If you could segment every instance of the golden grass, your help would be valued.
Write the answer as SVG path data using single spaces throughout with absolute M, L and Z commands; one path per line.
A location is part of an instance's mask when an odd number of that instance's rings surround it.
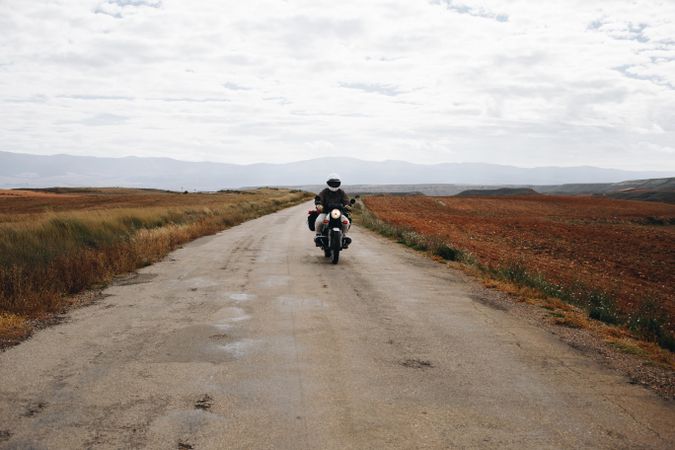
M 575 315 L 566 315 L 562 314 L 562 317 L 556 317 L 553 322 L 555 325 L 562 326 L 569 328 L 580 329 L 586 327 L 587 323 L 583 318 Z
M 646 356 L 647 352 L 642 348 L 634 341 L 629 339 L 623 338 L 625 339 L 611 339 L 607 341 L 610 346 L 624 353 L 630 354 L 638 356 Z
M 0 214 L 0 312 L 3 318 L 0 322 L 0 337 L 12 340 L 31 332 L 28 319 L 37 318 L 62 310 L 69 304 L 66 297 L 95 285 L 109 282 L 115 275 L 131 271 L 159 260 L 176 247 L 195 238 L 214 233 L 245 221 L 306 200 L 310 194 L 297 191 L 265 189 L 238 193 L 180 195 L 171 193 L 121 190 L 119 195 L 113 190 L 80 195 L 80 202 L 73 203 L 72 194 L 65 200 L 57 196 L 53 201 L 57 209 L 37 213 L 31 201 L 52 201 L 52 197 L 39 196 L 22 198 L 23 203 L 12 209 L 12 213 Z M 91 209 L 81 209 L 81 204 L 87 204 Z M 139 207 L 132 206 L 136 199 Z M 92 200 L 91 195 L 100 196 Z
M 25 317 L 19 315 L 8 313 L 0 313 L 0 348 L 3 342 L 10 343 L 17 342 L 29 336 L 32 331 L 32 327 L 29 322 Z

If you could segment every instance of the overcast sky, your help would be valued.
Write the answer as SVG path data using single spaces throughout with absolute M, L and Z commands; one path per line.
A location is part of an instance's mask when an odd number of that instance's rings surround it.
M 339 0 L 232 0 L 0 0 L 0 150 L 44 154 L 64 153 L 95 156 L 163 156 L 181 159 L 244 163 L 292 161 L 334 155 L 374 160 L 397 159 L 418 162 L 490 162 L 523 166 L 560 165 L 591 165 L 619 168 L 675 170 L 675 1 L 549 0 Z

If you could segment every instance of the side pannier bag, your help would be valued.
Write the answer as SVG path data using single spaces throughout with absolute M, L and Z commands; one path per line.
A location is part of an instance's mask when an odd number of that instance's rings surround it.
M 319 214 L 319 212 L 315 210 L 313 210 L 308 212 L 308 216 L 307 220 L 308 222 L 308 226 L 311 231 L 315 231 L 315 223 L 317 218 Z

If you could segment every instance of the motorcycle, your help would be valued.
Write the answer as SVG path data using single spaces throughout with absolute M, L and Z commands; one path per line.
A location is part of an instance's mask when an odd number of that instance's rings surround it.
M 323 222 L 322 234 L 315 238 L 315 243 L 317 247 L 321 247 L 326 258 L 330 258 L 333 265 L 338 263 L 341 251 L 347 249 L 352 242 L 351 238 L 344 236 L 343 229 L 344 220 L 352 221 L 349 218 L 347 209 L 341 205 L 329 205 L 324 209 L 326 216 Z M 318 211 L 309 211 L 308 223 L 310 228 L 314 232 L 314 227 L 313 220 L 315 220 L 319 213 Z M 355 200 L 351 198 L 350 205 L 354 204 Z

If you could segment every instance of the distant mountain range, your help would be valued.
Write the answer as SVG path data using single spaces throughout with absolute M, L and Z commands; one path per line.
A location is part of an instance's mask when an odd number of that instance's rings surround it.
M 478 185 L 494 186 L 513 185 L 521 186 L 542 185 L 557 185 L 573 183 L 614 183 L 626 180 L 674 177 L 675 172 L 641 171 L 630 171 L 592 167 L 550 167 L 528 168 L 478 163 L 449 163 L 425 165 L 399 161 L 374 162 L 348 158 L 323 158 L 284 164 L 262 164 L 240 165 L 209 162 L 188 162 L 165 158 L 141 158 L 137 157 L 107 158 L 60 155 L 48 156 L 0 152 L 0 188 L 17 188 L 103 186 L 144 187 L 175 190 L 214 190 L 258 186 L 293 186 L 322 185 L 328 173 L 335 172 L 340 173 L 346 185 L 420 185 L 451 184 L 474 188 Z
M 667 178 L 623 181 L 615 183 L 597 183 L 549 185 L 471 185 L 449 184 L 363 185 L 350 185 L 345 187 L 351 195 L 366 194 L 389 194 L 412 195 L 447 196 L 459 195 L 464 196 L 490 196 L 548 194 L 553 195 L 592 195 L 623 199 L 675 203 L 675 177 Z M 318 192 L 323 185 L 305 185 L 297 188 L 312 192 Z
M 572 184 L 557 186 L 538 186 L 533 188 L 538 192 L 544 194 L 590 195 L 603 196 L 619 199 L 632 200 L 653 201 L 671 203 L 675 203 L 675 178 L 670 178 L 639 180 L 631 180 L 618 183 L 600 184 Z

